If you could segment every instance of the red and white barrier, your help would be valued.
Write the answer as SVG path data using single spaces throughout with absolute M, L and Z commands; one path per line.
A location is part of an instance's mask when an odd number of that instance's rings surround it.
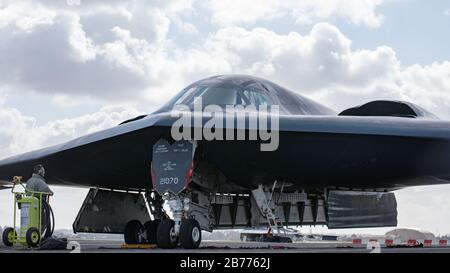
M 433 240 L 431 240 L 427 239 L 426 241 L 425 239 L 423 244 L 425 247 L 429 247 L 433 245 Z
M 394 244 L 394 240 L 392 239 L 385 239 L 385 245 L 388 246 L 393 246 Z
M 421 244 L 425 247 L 432 247 L 439 246 L 441 247 L 450 246 L 450 241 L 445 239 L 436 239 L 432 240 L 428 239 L 410 239 L 405 242 L 403 242 L 399 239 L 381 239 L 359 238 L 353 238 L 352 241 L 352 245 L 357 246 L 363 246 L 367 245 L 371 243 L 377 243 L 377 242 L 382 246 L 390 246 L 399 245 L 416 246 Z

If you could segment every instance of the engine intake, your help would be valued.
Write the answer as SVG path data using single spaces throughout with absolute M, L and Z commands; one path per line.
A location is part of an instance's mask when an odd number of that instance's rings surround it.
M 347 109 L 341 112 L 338 116 L 393 116 L 398 117 L 417 118 L 421 118 L 438 119 L 435 115 L 429 112 L 421 107 L 416 105 L 412 103 L 399 101 L 376 100 L 362 105 Z

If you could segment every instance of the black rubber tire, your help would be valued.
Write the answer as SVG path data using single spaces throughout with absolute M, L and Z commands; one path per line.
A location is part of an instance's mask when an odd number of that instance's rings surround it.
M 152 244 L 156 244 L 157 242 L 157 232 L 158 226 L 161 221 L 159 220 L 149 220 L 151 221 L 147 221 L 144 225 L 144 227 L 147 237 L 147 243 Z
M 180 243 L 183 248 L 188 249 L 197 249 L 200 245 L 202 237 L 201 234 L 201 229 L 198 222 L 194 219 L 186 219 L 182 221 L 180 229 Z
M 129 221 L 125 227 L 124 232 L 124 239 L 126 244 L 141 244 L 145 242 L 143 236 L 141 235 L 145 233 L 144 226 L 143 226 L 140 221 L 136 220 L 131 220 L 133 221 Z
M 15 232 L 13 228 L 9 227 L 3 231 L 2 238 L 3 244 L 8 247 L 9 247 L 13 246 L 14 242 L 10 240 L 10 233 L 11 233 L 15 234 L 12 236 L 16 237 L 17 233 Z
M 170 236 L 173 231 L 174 227 L 175 224 L 173 220 L 169 219 L 163 219 L 159 224 L 157 230 L 157 244 L 159 248 L 167 249 L 171 249 L 175 248 L 178 244 L 178 236 L 175 238 Z
M 28 229 L 26 233 L 26 241 L 29 247 L 36 247 L 39 245 L 41 237 L 41 235 L 38 229 L 34 227 L 32 227 Z

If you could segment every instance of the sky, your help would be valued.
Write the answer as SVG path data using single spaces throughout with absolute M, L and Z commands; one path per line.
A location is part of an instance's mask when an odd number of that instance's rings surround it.
M 450 120 L 450 0 L 423 0 L 251 0 L 209 1 L 191 0 L 155 1 L 45 0 L 0 0 L 0 158 L 60 143 L 82 135 L 111 127 L 129 118 L 154 111 L 189 83 L 212 75 L 238 73 L 263 77 L 320 102 L 338 111 L 376 99 L 404 100 L 418 104 L 445 120 Z M 450 233 L 450 185 L 410 188 L 397 191 L 399 227 L 412 227 L 440 234 Z M 55 187 L 56 194 L 52 201 L 57 219 L 57 228 L 70 228 L 87 191 L 83 189 Z M 0 227 L 12 222 L 12 197 L 9 191 L 0 191 Z M 362 232 L 383 233 L 390 228 L 353 230 L 345 232 Z

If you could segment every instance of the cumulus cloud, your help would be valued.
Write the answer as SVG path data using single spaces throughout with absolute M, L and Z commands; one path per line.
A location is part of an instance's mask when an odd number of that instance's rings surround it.
M 388 47 L 379 47 L 373 51 L 365 50 L 351 51 L 351 41 L 340 32 L 335 26 L 325 23 L 319 23 L 314 26 L 309 34 L 304 36 L 294 32 L 283 36 L 264 28 L 256 28 L 249 31 L 242 28 L 237 27 L 221 29 L 207 41 L 207 48 L 216 54 L 222 56 L 230 62 L 233 68 L 251 74 L 271 77 L 300 91 L 307 92 L 314 90 L 340 85 L 352 87 L 359 87 L 367 85 L 379 78 L 385 78 L 398 68 L 398 62 L 392 49 Z
M 249 30 L 239 27 L 223 28 L 209 37 L 204 46 L 206 51 L 213 56 L 221 56 L 232 72 L 251 74 L 269 78 L 297 92 L 303 93 L 339 110 L 377 99 L 406 100 L 422 106 L 436 113 L 443 118 L 450 119 L 450 64 L 446 61 L 425 66 L 417 65 L 402 67 L 393 49 L 387 46 L 380 46 L 372 50 L 352 48 L 352 42 L 336 27 L 327 23 L 318 23 L 312 27 L 311 32 L 304 36 L 294 32 L 286 34 L 278 34 L 265 28 L 256 28 Z
M 140 99 L 147 96 L 147 89 L 154 87 L 165 89 L 168 77 L 176 70 L 176 61 L 173 56 L 174 47 L 167 35 L 172 20 L 179 23 L 173 24 L 193 32 L 197 31 L 192 24 L 184 23 L 179 14 L 181 10 L 188 14 L 190 7 L 189 1 L 156 1 L 151 5 L 140 5 L 143 1 L 111 2 L 90 1 L 77 6 L 68 6 L 62 1 L 39 2 L 21 1 L 0 4 L 0 51 L 2 55 L 0 62 L 0 85 L 17 92 L 31 91 L 52 94 L 70 94 L 74 96 L 81 95 L 113 100 Z
M 127 45 L 130 41 L 113 30 L 110 30 L 117 40 L 113 42 L 100 45 L 94 44 L 91 38 L 87 37 L 80 22 L 80 17 L 76 13 L 56 12 L 45 13 L 49 10 L 38 5 L 42 10 L 37 9 L 36 13 L 32 12 L 28 14 L 26 11 L 35 9 L 35 4 L 24 3 L 9 6 L 1 11 L 8 14 L 11 19 L 0 23 L 0 33 L 2 58 L 0 60 L 0 84 L 5 84 L 16 90 L 29 90 L 53 94 L 63 93 L 82 94 L 87 95 L 94 94 L 106 97 L 116 97 L 118 90 L 134 93 L 144 89 L 148 82 L 142 75 L 142 67 L 137 67 L 128 51 Z M 134 69 L 129 69 L 132 64 Z
M 84 96 L 115 101 L 144 101 L 157 106 L 187 84 L 200 78 L 216 74 L 233 73 L 247 73 L 272 79 L 296 91 L 305 93 L 339 110 L 374 99 L 401 99 L 415 102 L 446 118 L 450 117 L 449 104 L 449 65 L 445 62 L 423 66 L 417 65 L 402 67 L 393 49 L 382 45 L 372 50 L 352 48 L 352 42 L 336 27 L 328 23 L 316 23 L 305 36 L 295 32 L 280 34 L 265 28 L 224 27 L 206 36 L 194 46 L 186 48 L 176 45 L 167 34 L 173 22 L 179 22 L 175 25 L 190 25 L 180 14 L 184 12 L 193 13 L 193 2 L 157 2 L 150 7 L 136 0 L 128 2 L 115 1 L 106 6 L 100 1 L 81 2 L 81 6 L 68 6 L 58 1 L 51 1 L 44 4 L 25 1 L 0 7 L 0 37 L 2 41 L 0 49 L 4 57 L 0 59 L 0 85 L 11 92 L 31 91 L 52 94 L 57 97 Z M 356 1 L 360 4 L 349 3 L 340 13 L 348 9 L 366 10 L 380 5 L 380 1 Z M 306 1 L 300 6 L 290 3 L 291 10 L 308 10 L 327 1 Z M 211 1 L 209 8 L 220 18 L 221 4 Z M 274 5 L 273 12 L 287 6 L 268 1 L 268 5 Z M 259 9 L 264 9 L 266 5 L 257 5 Z M 234 12 L 226 12 L 230 17 Z M 253 14 L 259 15 L 257 10 Z
M 128 119 L 136 116 L 142 114 L 132 106 L 128 105 L 106 106 L 94 113 L 87 114 L 79 117 L 67 119 L 58 119 L 39 126 L 37 118 L 24 115 L 17 109 L 11 108 L 6 105 L 7 99 L 5 93 L 0 90 L 0 159 L 10 156 L 48 146 L 57 144 L 80 136 L 114 126 Z M 55 193 L 55 197 L 52 200 L 53 209 L 57 218 L 56 224 L 56 228 L 70 228 L 87 193 L 87 189 L 79 188 L 52 187 Z M 0 192 L 0 225 L 11 225 L 10 219 L 13 219 L 12 210 L 8 209 L 13 201 L 11 193 L 7 189 Z
M 36 118 L 23 115 L 19 110 L 0 105 L 0 141 L 0 158 L 1 158 L 64 142 L 83 135 L 112 127 L 128 119 L 142 114 L 131 106 L 107 106 L 94 113 L 84 115 L 76 118 L 55 120 L 38 126 Z
M 341 18 L 357 25 L 363 25 L 371 27 L 378 27 L 383 23 L 384 16 L 376 12 L 376 8 L 386 1 L 378 0 L 309 0 L 304 1 L 292 0 L 283 1 L 271 0 L 250 0 L 246 1 L 236 0 L 226 1 L 216 0 L 208 1 L 208 7 L 212 12 L 212 20 L 220 25 L 225 26 L 240 24 L 252 24 L 262 20 L 267 20 L 285 17 L 287 16 L 293 19 L 298 23 L 303 24 L 309 24 L 328 19 L 334 17 Z
M 309 22 L 324 19 L 335 15 L 344 17 L 357 24 L 377 25 L 383 17 L 373 11 L 382 1 L 352 1 L 344 5 L 331 1 L 294 1 L 281 4 L 277 1 L 267 1 L 267 5 L 255 5 L 254 1 L 246 1 L 242 4 L 254 7 L 250 13 L 245 7 L 237 8 L 238 2 L 232 2 L 223 7 L 223 1 L 212 1 L 207 4 L 193 0 L 187 1 L 155 1 L 149 2 L 140 0 L 124 1 L 86 1 L 73 2 L 57 1 L 28 1 L 1 1 L 0 8 L 0 50 L 3 54 L 0 60 L 0 85 L 17 92 L 31 91 L 50 94 L 79 96 L 80 95 L 110 100 L 145 100 L 159 104 L 164 100 L 159 94 L 172 95 L 184 85 L 196 79 L 216 73 L 228 73 L 238 70 L 232 67 L 232 60 L 226 59 L 221 55 L 207 53 L 208 38 L 192 48 L 183 49 L 175 44 L 168 32 L 189 33 L 198 34 L 197 27 L 188 20 L 199 16 L 198 9 L 204 8 L 203 12 L 212 12 L 212 21 L 226 21 L 231 24 L 240 23 L 236 18 L 246 18 L 253 20 L 270 17 L 267 13 L 279 14 L 288 11 L 298 20 L 308 14 Z M 211 39 L 218 39 L 219 35 L 228 34 L 227 30 L 219 30 Z M 236 16 L 235 18 L 222 18 L 225 14 Z M 240 16 L 238 12 L 245 12 L 248 16 Z
M 403 67 L 394 50 L 388 46 L 381 45 L 373 50 L 352 48 L 352 41 L 331 23 L 316 23 L 307 35 L 291 32 L 287 34 L 279 34 L 266 28 L 247 28 L 234 26 L 221 28 L 207 38 L 203 45 L 204 51 L 217 58 L 223 58 L 223 67 L 235 73 L 246 73 L 266 77 L 282 84 L 295 91 L 309 95 L 338 110 L 364 103 L 371 100 L 381 99 L 404 100 L 421 105 L 445 119 L 450 119 L 450 70 L 448 61 L 438 62 L 428 65 L 415 65 Z M 264 9 L 263 5 L 258 5 L 249 16 L 240 16 L 237 8 L 233 9 L 233 1 L 228 8 L 219 3 L 211 3 L 212 6 L 217 4 L 217 12 L 214 16 L 220 17 L 220 9 L 224 15 L 251 20 L 252 16 L 268 17 L 260 9 Z M 363 6 L 373 11 L 381 1 L 358 1 L 358 5 L 351 2 L 341 5 L 349 9 L 360 10 L 360 15 L 365 13 Z M 299 6 L 317 5 L 318 7 L 328 1 L 316 1 L 312 4 L 303 0 Z M 283 2 L 292 10 L 296 10 L 296 4 Z M 333 5 L 327 9 L 319 9 L 332 15 Z M 224 18 L 224 21 L 233 22 L 233 18 Z M 375 18 L 365 14 L 363 18 Z M 272 12 L 281 9 L 273 7 Z M 338 11 L 345 14 L 345 8 Z M 269 1 L 268 4 L 279 5 Z

